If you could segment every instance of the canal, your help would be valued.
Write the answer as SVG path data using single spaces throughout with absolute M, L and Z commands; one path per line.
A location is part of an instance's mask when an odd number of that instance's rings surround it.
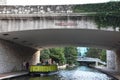
M 79 66 L 79 67 L 68 69 L 58 71 L 58 73 L 54 75 L 44 76 L 24 76 L 16 78 L 8 79 L 11 80 L 116 80 L 118 79 L 113 79 L 112 77 L 105 74 L 101 72 L 99 72 L 99 71 L 92 68 L 91 68 L 84 66 Z

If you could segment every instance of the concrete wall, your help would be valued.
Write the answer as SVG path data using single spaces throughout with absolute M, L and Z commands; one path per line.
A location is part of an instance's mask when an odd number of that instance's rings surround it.
M 58 19 L 53 17 L 48 17 L 51 19 L 49 19 L 45 17 L 40 17 L 36 18 L 32 17 L 23 19 L 25 18 L 18 18 L 20 17 L 16 18 L 12 18 L 8 19 L 7 18 L 3 19 L 0 19 L 0 24 L 1 22 L 0 26 L 0 30 L 1 34 L 3 32 L 20 31 L 27 30 L 32 30 L 47 29 L 98 29 L 97 26 L 92 18 L 86 17 L 80 16 L 82 17 L 77 17 L 79 18 L 75 20 L 70 18 L 69 16 L 70 19 L 69 19 L 66 17 L 58 17 Z M 111 28 L 107 28 L 109 29 L 102 29 L 105 30 L 109 30 L 113 31 L 113 29 Z
M 115 51 L 111 50 L 108 50 L 106 51 L 107 55 L 107 68 L 110 69 L 115 70 L 116 66 L 116 56 Z
M 110 69 L 114 70 L 118 72 L 120 72 L 120 50 L 118 49 L 116 50 L 107 50 L 107 68 Z
M 3 40 L 0 39 L 0 73 L 10 72 L 13 71 L 17 71 L 22 69 L 22 64 L 24 60 L 27 61 L 29 61 L 32 65 L 32 63 L 36 64 L 34 62 L 38 63 L 36 62 L 35 54 L 36 56 L 38 52 L 38 56 L 40 54 L 39 51 L 38 51 L 34 49 L 33 49 L 23 46 L 10 42 Z M 38 61 L 39 58 L 37 58 L 37 61 Z
M 116 71 L 120 72 L 120 49 L 119 49 L 117 50 L 116 51 Z
M 40 62 L 40 50 L 37 51 L 31 56 L 32 58 L 30 62 L 31 62 L 31 65 L 35 65 Z
M 21 18 L 13 19 L 1 19 L 0 22 L 1 23 L 0 26 L 0 32 L 4 32 L 15 31 L 32 30 L 41 29 L 60 29 L 69 28 L 67 29 L 72 28 L 74 29 L 79 28 L 77 29 L 81 28 L 88 29 L 86 28 L 91 29 L 97 29 L 97 27 L 93 21 L 91 19 L 90 21 L 88 17 L 86 21 L 83 17 L 79 17 L 82 19 L 80 20 L 68 20 L 70 21 L 66 20 L 66 22 L 64 19 L 62 20 L 51 18 L 51 20 L 47 20 L 47 18 L 42 17 L 44 18 L 42 18 L 34 19 L 35 18 L 31 18 L 21 19 L 23 18 L 19 19 Z

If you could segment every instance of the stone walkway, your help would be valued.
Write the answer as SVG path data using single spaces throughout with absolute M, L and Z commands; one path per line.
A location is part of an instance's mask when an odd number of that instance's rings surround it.
M 5 79 L 6 79 L 19 76 L 26 75 L 29 73 L 25 71 L 20 71 L 22 72 L 15 72 L 3 73 L 0 74 L 0 80 Z
M 109 69 L 104 67 L 95 67 L 101 71 L 106 73 L 118 79 L 119 80 L 120 80 L 120 72 L 118 72 L 114 70 Z

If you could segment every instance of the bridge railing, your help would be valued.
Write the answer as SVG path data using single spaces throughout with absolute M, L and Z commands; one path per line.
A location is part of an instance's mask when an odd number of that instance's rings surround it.
M 78 60 L 86 60 L 90 61 L 88 60 L 93 61 L 100 61 L 100 59 L 96 58 L 84 57 L 78 57 Z
M 2 6 L 4 5 L 0 6 L 0 14 L 37 14 L 52 13 L 72 13 L 73 12 L 72 9 L 72 5 L 59 5 L 45 6 L 35 5 L 37 6 Z
M 84 57 L 78 57 L 77 61 L 83 61 L 94 62 L 98 62 L 102 64 L 106 65 L 106 63 L 97 58 Z

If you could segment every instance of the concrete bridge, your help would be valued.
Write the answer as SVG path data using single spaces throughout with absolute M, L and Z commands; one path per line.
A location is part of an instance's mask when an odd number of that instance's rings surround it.
M 88 65 L 91 64 L 95 64 L 95 66 L 98 66 L 99 63 L 103 65 L 106 65 L 106 63 L 97 58 L 84 57 L 78 57 L 77 60 L 78 62 L 88 64 Z
M 119 70 L 120 66 L 120 61 L 119 56 L 120 50 L 119 52 L 120 34 L 118 29 L 117 27 L 115 32 L 114 29 L 110 28 L 104 29 L 103 27 L 100 31 L 97 27 L 97 25 L 94 20 L 94 17 L 87 14 L 97 14 L 95 13 L 74 13 L 72 10 L 73 5 L 56 5 L 54 6 L 0 6 L 0 67 L 1 67 L 0 71 L 1 73 L 19 70 L 21 70 L 23 61 L 28 61 L 32 64 L 36 64 L 39 60 L 40 50 L 43 48 L 49 47 L 64 46 L 69 46 L 71 45 L 78 46 L 95 47 L 113 50 L 112 54 L 113 53 L 116 54 L 116 58 L 115 64 L 111 65 L 109 63 L 109 66 L 117 70 Z M 108 58 L 108 61 L 113 63 L 114 59 L 115 60 L 113 56 L 112 56 Z M 112 61 L 110 61 L 112 57 Z

